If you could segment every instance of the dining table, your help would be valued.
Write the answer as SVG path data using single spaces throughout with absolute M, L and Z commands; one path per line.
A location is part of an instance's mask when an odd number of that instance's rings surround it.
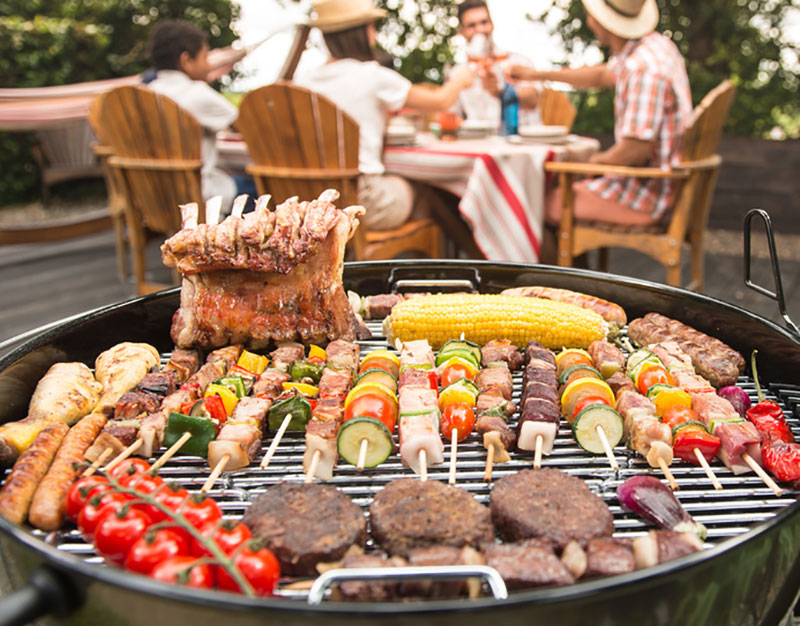
M 443 140 L 430 133 L 418 133 L 413 140 L 401 145 L 386 145 L 384 152 L 385 172 L 443 189 L 457 197 L 460 216 L 469 224 L 474 242 L 487 260 L 535 263 L 539 262 L 544 220 L 545 193 L 548 181 L 544 165 L 548 160 L 571 161 L 585 161 L 601 147 L 596 139 L 572 134 L 555 138 L 529 139 L 517 135 L 507 136 L 491 135 L 479 138 Z M 217 138 L 218 166 L 241 172 L 250 161 L 245 144 L 236 136 L 225 134 Z

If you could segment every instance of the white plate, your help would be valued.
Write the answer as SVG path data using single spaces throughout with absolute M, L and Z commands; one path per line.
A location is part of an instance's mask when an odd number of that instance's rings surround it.
M 554 125 L 523 125 L 518 128 L 518 133 L 521 137 L 532 138 L 544 138 L 563 137 L 569 134 L 569 130 L 566 126 Z
M 485 120 L 465 119 L 461 125 L 459 130 L 466 131 L 498 132 L 499 127 L 499 123 Z
M 557 145 L 570 143 L 575 139 L 570 135 L 545 137 L 523 137 L 519 135 L 512 135 L 505 138 L 509 143 L 518 144 L 544 144 Z

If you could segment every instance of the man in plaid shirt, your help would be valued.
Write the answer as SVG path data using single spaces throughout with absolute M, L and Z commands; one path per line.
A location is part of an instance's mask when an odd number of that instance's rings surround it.
M 677 48 L 671 40 L 653 30 L 658 22 L 658 11 L 654 0 L 582 0 L 587 13 L 587 23 L 600 44 L 610 48 L 612 57 L 607 64 L 550 71 L 537 71 L 517 65 L 505 70 L 510 80 L 549 80 L 565 82 L 579 88 L 615 87 L 615 145 L 593 156 L 590 162 L 628 166 L 648 166 L 668 170 L 679 162 L 680 141 L 692 112 L 691 96 L 684 62 Z M 647 225 L 659 222 L 670 205 L 675 186 L 668 180 L 605 176 L 574 184 L 576 218 L 630 225 Z M 547 222 L 558 225 L 561 211 L 561 195 L 558 189 L 547 196 Z

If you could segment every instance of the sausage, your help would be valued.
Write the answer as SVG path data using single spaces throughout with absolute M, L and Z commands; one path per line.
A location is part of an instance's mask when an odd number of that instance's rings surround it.
M 12 523 L 21 524 L 27 516 L 29 507 L 37 487 L 47 472 L 62 441 L 69 430 L 69 426 L 61 421 L 47 427 L 40 432 L 29 447 L 19 457 L 0 492 L 0 514 Z
M 513 296 L 538 297 L 572 304 L 595 311 L 608 322 L 614 324 L 620 329 L 624 327 L 627 322 L 627 317 L 623 308 L 616 304 L 603 299 L 578 292 L 557 288 L 538 286 L 526 286 L 503 290 L 500 295 Z
M 84 460 L 84 455 L 105 425 L 107 418 L 104 413 L 92 413 L 78 421 L 66 435 L 50 467 L 35 492 L 28 516 L 31 524 L 37 528 L 47 531 L 57 530 L 61 525 L 64 515 L 67 493 L 79 474 L 79 466 Z

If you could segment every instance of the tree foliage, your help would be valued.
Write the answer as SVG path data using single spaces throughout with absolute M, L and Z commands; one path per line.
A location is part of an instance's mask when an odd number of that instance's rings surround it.
M 695 105 L 710 89 L 728 77 L 738 86 L 726 128 L 728 133 L 743 136 L 764 137 L 777 127 L 788 137 L 800 137 L 798 91 L 800 84 L 800 64 L 797 45 L 783 39 L 782 27 L 795 0 L 711 0 L 703 2 L 670 0 L 656 0 L 660 10 L 659 30 L 673 40 L 685 58 Z M 555 27 L 569 53 L 578 50 L 595 40 L 585 23 L 585 12 L 581 3 L 568 0 L 552 0 L 548 10 L 560 9 L 565 15 Z M 575 131 L 611 131 L 613 116 L 613 93 L 588 92 L 577 95 L 578 114 Z M 533 20 L 543 16 L 528 16 Z
M 190 3 L 179 0 L 4 0 L 0 26 L 0 73 L 0 87 L 36 87 L 60 85 L 136 74 L 147 68 L 145 46 L 152 23 L 164 18 L 181 18 L 196 24 L 207 33 L 211 47 L 226 46 L 237 38 L 230 24 L 238 16 L 238 7 L 229 0 L 195 0 Z M 0 133 L 0 205 L 31 197 L 38 185 L 38 172 L 31 155 L 30 146 L 34 139 L 31 133 Z

